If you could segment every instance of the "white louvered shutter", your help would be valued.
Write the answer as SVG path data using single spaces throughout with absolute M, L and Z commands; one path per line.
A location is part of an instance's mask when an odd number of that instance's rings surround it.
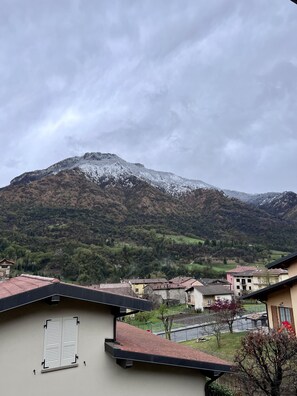
M 62 334 L 61 351 L 61 366 L 70 365 L 76 363 L 77 347 L 78 326 L 78 322 L 77 318 L 63 318 Z
M 52 319 L 46 321 L 45 328 L 44 351 L 44 368 L 54 368 L 60 366 L 61 348 L 61 339 L 62 323 L 62 319 Z

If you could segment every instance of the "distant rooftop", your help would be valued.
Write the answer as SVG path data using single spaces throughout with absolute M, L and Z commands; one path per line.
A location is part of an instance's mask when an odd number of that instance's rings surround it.
M 127 308 L 144 311 L 152 309 L 149 301 L 135 297 L 123 295 L 104 289 L 97 290 L 87 287 L 61 282 L 55 278 L 51 278 L 22 274 L 21 276 L 15 277 L 4 281 L 0 283 L 0 312 L 12 309 L 49 298 L 55 295 L 86 301 L 123 308 Z

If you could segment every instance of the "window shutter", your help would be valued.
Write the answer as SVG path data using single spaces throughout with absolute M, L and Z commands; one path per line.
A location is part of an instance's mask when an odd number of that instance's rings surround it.
M 77 318 L 63 318 L 62 336 L 61 351 L 61 366 L 70 365 L 76 363 L 77 357 L 77 344 L 78 326 L 78 322 Z
M 44 368 L 54 368 L 60 366 L 61 346 L 61 339 L 62 319 L 52 319 L 46 321 L 45 329 L 44 350 Z
M 278 311 L 277 306 L 271 306 L 272 320 L 273 329 L 277 330 L 279 328 Z
M 295 332 L 295 326 L 294 322 L 293 309 L 291 308 L 289 308 L 291 321 L 291 324 Z

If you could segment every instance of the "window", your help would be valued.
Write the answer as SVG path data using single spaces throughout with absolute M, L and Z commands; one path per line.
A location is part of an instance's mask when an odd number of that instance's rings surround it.
M 237 286 L 237 289 L 240 289 L 240 286 Z
M 76 366 L 78 357 L 77 351 L 78 326 L 79 322 L 78 317 L 67 317 L 63 318 L 47 319 L 44 325 L 44 359 L 42 363 L 44 369 L 55 369 L 53 368 Z
M 139 292 L 139 288 L 135 288 L 135 292 L 138 293 Z
M 271 306 L 271 311 L 273 327 L 276 331 L 278 329 L 282 326 L 282 322 L 288 322 L 293 326 L 291 327 L 295 328 L 294 323 L 293 311 L 292 308 L 280 306 L 279 307 L 275 306 Z
M 236 282 L 239 282 L 241 280 L 238 278 L 237 277 Z
M 291 309 L 289 308 L 283 307 L 279 307 L 279 313 L 280 321 L 281 323 L 286 321 L 290 323 L 291 323 L 292 319 L 291 318 Z
M 251 279 L 246 280 L 249 282 L 247 283 L 251 283 Z

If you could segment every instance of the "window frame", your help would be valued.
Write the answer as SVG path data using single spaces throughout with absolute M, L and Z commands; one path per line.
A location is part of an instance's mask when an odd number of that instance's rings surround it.
M 41 371 L 42 373 L 75 367 L 78 367 L 77 359 L 78 361 L 78 326 L 80 322 L 77 316 L 68 316 L 64 317 L 59 317 L 47 319 L 44 325 L 43 360 L 41 364 L 43 367 Z

